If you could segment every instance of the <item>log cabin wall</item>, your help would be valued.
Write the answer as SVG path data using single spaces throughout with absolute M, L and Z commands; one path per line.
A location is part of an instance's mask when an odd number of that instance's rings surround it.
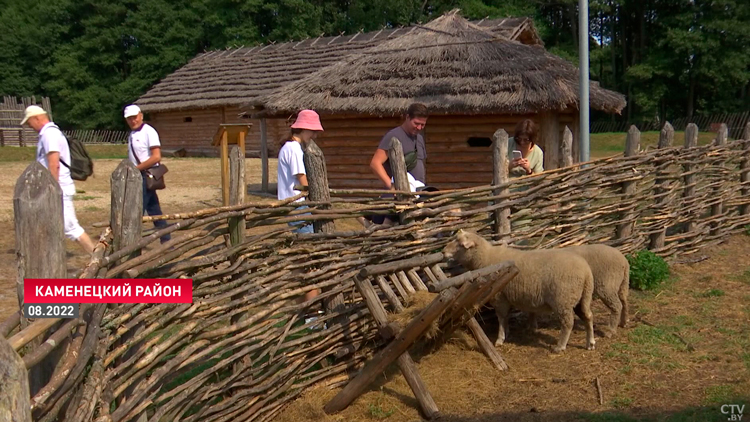
M 161 142 L 165 149 L 185 148 L 190 155 L 203 156 L 218 156 L 219 150 L 211 145 L 211 141 L 221 123 L 251 123 L 252 127 L 249 132 L 246 139 L 246 157 L 260 157 L 260 123 L 258 119 L 251 119 L 240 116 L 241 111 L 239 107 L 228 106 L 202 109 L 192 109 L 149 113 L 147 122 L 156 128 L 160 136 Z M 286 135 L 288 125 L 285 119 L 267 119 L 267 129 L 269 156 L 275 157 L 278 151 L 278 140 Z
M 426 164 L 427 184 L 443 189 L 459 188 L 492 183 L 492 136 L 497 129 L 503 128 L 512 136 L 517 122 L 530 117 L 539 125 L 540 115 L 434 115 L 429 118 L 424 132 L 428 156 Z M 317 139 L 317 143 L 325 154 L 330 187 L 335 188 L 378 188 L 382 186 L 369 168 L 369 162 L 383 135 L 402 121 L 396 117 L 386 117 L 323 115 L 321 119 L 325 130 Z M 559 124 L 557 140 L 561 139 L 565 124 L 572 128 L 573 114 L 567 111 L 558 113 L 557 120 Z M 549 148 L 546 140 L 540 139 L 540 147 L 546 152 Z

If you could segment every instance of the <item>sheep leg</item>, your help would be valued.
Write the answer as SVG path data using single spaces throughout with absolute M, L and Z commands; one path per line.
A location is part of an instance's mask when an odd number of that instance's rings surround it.
M 629 268 L 626 268 L 624 278 L 621 283 L 620 287 L 618 291 L 618 297 L 621 303 L 622 307 L 621 311 L 620 316 L 619 326 L 624 328 L 627 324 L 629 315 L 628 314 L 629 310 L 628 306 L 629 284 Z
M 591 300 L 584 297 L 584 298 L 575 309 L 577 315 L 582 319 L 585 324 L 586 334 L 586 350 L 595 350 L 595 338 L 593 324 L 593 315 L 591 311 L 590 306 Z
M 529 313 L 528 314 L 528 327 L 530 331 L 536 331 L 538 328 L 537 317 L 535 313 L 531 312 Z
M 565 350 L 574 324 L 574 313 L 572 309 L 566 309 L 564 310 L 559 310 L 557 313 L 560 320 L 561 326 L 561 332 L 559 340 L 557 345 L 553 347 L 553 353 L 559 353 Z
M 495 345 L 497 347 L 503 344 L 505 340 L 508 333 L 508 324 L 510 309 L 510 305 L 508 301 L 501 298 L 497 298 L 496 300 L 493 300 L 493 306 L 495 310 L 498 321 L 498 336 Z
M 602 301 L 605 305 L 610 311 L 608 330 L 604 330 L 604 336 L 608 338 L 615 334 L 617 329 L 618 323 L 620 322 L 621 314 L 623 307 L 619 297 L 611 297 L 608 295 L 601 297 Z

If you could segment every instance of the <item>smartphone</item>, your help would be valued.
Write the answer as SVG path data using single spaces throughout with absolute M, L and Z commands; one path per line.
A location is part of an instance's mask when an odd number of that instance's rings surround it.
M 514 160 L 523 158 L 522 157 L 522 155 L 521 151 L 517 150 L 513 150 L 512 152 Z

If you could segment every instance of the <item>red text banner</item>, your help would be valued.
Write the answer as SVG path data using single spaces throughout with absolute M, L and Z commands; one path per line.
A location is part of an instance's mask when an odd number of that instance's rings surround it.
M 24 279 L 24 302 L 33 304 L 38 303 L 55 303 L 59 304 L 72 303 L 192 303 L 192 279 Z

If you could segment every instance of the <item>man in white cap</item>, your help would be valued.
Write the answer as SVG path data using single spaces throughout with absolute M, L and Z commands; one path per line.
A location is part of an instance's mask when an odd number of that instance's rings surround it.
M 86 252 L 92 253 L 95 245 L 78 222 L 73 203 L 73 197 L 77 192 L 67 163 L 71 162 L 70 150 L 67 139 L 56 125 L 50 120 L 46 111 L 39 106 L 33 105 L 26 108 L 25 116 L 20 125 L 26 124 L 39 133 L 36 156 L 36 160 L 49 170 L 62 189 L 64 228 L 64 232 L 66 237 L 77 242 Z
M 142 173 L 155 165 L 159 165 L 161 158 L 160 140 L 157 131 L 151 126 L 143 122 L 143 115 L 140 109 L 137 105 L 128 105 L 124 110 L 124 117 L 131 130 L 128 141 L 129 147 L 128 157 L 131 162 L 141 171 L 143 178 L 143 213 L 152 216 L 162 215 L 159 199 L 156 191 L 146 189 L 146 176 Z M 152 223 L 158 229 L 165 228 L 169 224 L 164 220 L 157 220 Z M 172 237 L 168 234 L 160 238 L 161 243 L 165 243 Z

